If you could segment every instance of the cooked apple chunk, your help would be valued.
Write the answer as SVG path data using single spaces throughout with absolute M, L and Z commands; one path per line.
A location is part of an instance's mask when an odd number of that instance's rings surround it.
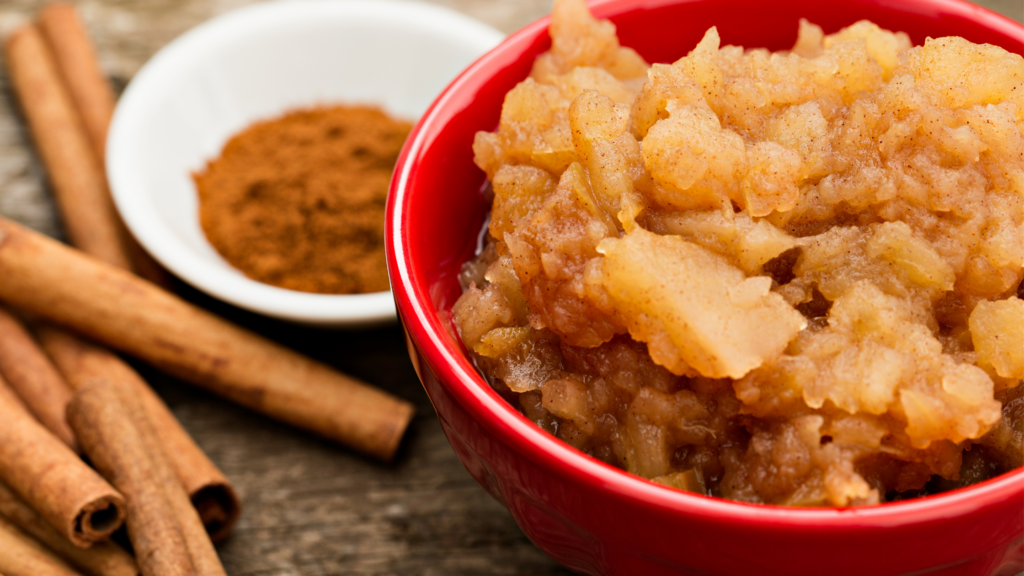
M 605 239 L 597 249 L 605 255 L 603 266 L 603 285 L 627 322 L 632 337 L 647 343 L 653 359 L 676 374 L 696 372 L 710 378 L 739 378 L 777 356 L 806 324 L 805 318 L 771 290 L 771 278 L 760 276 L 748 278 L 741 270 L 710 250 L 676 236 L 662 236 L 638 229 L 619 239 Z
M 969 325 L 974 346 L 978 355 L 979 365 L 990 367 L 1000 377 L 1019 380 L 1024 378 L 1024 301 L 1014 296 L 1005 300 L 991 302 L 985 301 L 979 302 L 970 316 Z

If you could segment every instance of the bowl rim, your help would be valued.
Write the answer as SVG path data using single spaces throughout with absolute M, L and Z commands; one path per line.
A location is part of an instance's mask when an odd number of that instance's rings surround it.
M 397 21 L 403 29 L 412 26 L 454 37 L 483 54 L 506 36 L 488 25 L 448 8 L 410 0 L 348 0 L 341 2 L 318 0 L 274 0 L 232 10 L 201 23 L 182 34 L 160 49 L 134 76 L 117 104 L 108 135 L 106 171 L 115 206 L 132 235 L 166 269 L 196 288 L 228 303 L 265 315 L 304 324 L 340 327 L 361 327 L 395 321 L 396 313 L 391 290 L 359 294 L 325 294 L 296 291 L 259 282 L 228 265 L 196 257 L 196 252 L 165 223 L 148 193 L 135 193 L 138 188 L 145 185 L 139 169 L 124 160 L 140 137 L 137 119 L 152 112 L 147 100 L 200 61 L 211 50 L 230 45 L 234 40 L 251 37 L 262 30 L 285 23 L 296 27 L 330 18 L 336 21 L 368 22 Z
M 515 32 L 465 70 L 438 97 L 416 125 L 398 161 L 389 196 L 386 230 L 388 264 L 399 314 L 408 335 L 442 385 L 477 423 L 529 460 L 555 475 L 605 490 L 640 505 L 676 514 L 680 513 L 736 524 L 756 523 L 785 529 L 842 531 L 896 527 L 958 517 L 989 506 L 999 506 L 1024 497 L 1024 466 L 978 484 L 931 496 L 856 508 L 805 508 L 740 502 L 675 490 L 634 475 L 600 461 L 567 444 L 535 425 L 487 385 L 457 344 L 432 304 L 432 297 L 409 260 L 408 239 L 406 235 L 406 209 L 416 167 L 440 126 L 438 117 L 449 108 L 462 104 L 454 97 L 468 85 L 484 83 L 489 67 L 527 48 L 551 25 L 549 15 Z M 971 19 L 997 31 L 1024 39 L 1024 26 L 997 13 L 962 0 L 904 0 L 909 3 L 937 6 L 966 15 Z M 618 13 L 619 5 L 655 7 L 674 3 L 678 0 L 598 0 L 587 3 L 597 18 L 605 18 Z

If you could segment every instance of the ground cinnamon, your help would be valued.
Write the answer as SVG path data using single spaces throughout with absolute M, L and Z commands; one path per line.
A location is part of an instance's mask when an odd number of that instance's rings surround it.
M 209 240 L 227 261 L 255 280 L 293 290 L 337 294 L 385 291 L 389 286 L 385 266 L 383 228 L 385 200 L 393 166 L 412 125 L 393 119 L 376 108 L 340 106 L 296 111 L 275 120 L 257 123 L 231 139 L 216 160 L 194 176 L 199 191 L 201 224 Z

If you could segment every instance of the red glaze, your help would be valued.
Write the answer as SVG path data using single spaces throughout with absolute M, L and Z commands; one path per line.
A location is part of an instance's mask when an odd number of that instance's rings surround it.
M 1012 575 L 1024 569 L 1024 469 L 974 486 L 933 497 L 857 509 L 805 509 L 752 505 L 704 497 L 664 488 L 594 460 L 542 431 L 491 390 L 473 369 L 451 327 L 449 309 L 461 292 L 456 278 L 461 264 L 473 255 L 488 206 L 480 192 L 486 178 L 473 164 L 471 145 L 476 131 L 495 129 L 505 93 L 527 76 L 535 56 L 549 47 L 546 18 L 518 32 L 475 63 L 448 87 L 416 126 L 398 162 L 387 209 L 388 266 L 399 313 L 408 334 L 413 361 L 452 446 L 467 469 L 486 490 L 506 505 L 529 538 L 555 560 L 580 573 L 597 574 L 875 575 L 920 574 L 969 576 Z M 793 45 L 800 16 L 822 26 L 827 34 L 865 17 L 888 29 L 906 31 L 917 45 L 929 36 L 961 35 L 972 41 L 994 43 L 1019 54 L 1024 52 L 1024 26 L 960 0 L 792 0 L 786 3 L 757 0 L 604 0 L 591 5 L 595 15 L 615 22 L 622 42 L 653 62 L 671 62 L 687 53 L 710 25 L 717 25 L 724 43 L 783 49 Z

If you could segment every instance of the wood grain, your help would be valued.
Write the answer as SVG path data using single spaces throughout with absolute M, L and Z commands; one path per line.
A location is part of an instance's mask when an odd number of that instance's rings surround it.
M 242 576 L 314 576 L 340 574 L 505 575 L 545 575 L 568 574 L 527 541 L 506 510 L 470 479 L 449 446 L 408 360 L 398 326 L 363 332 L 333 332 L 299 328 L 251 315 L 206 297 L 178 283 L 179 292 L 188 299 L 275 340 L 375 384 L 417 405 L 417 414 L 393 464 L 382 465 L 290 427 L 272 421 L 144 367 L 140 367 L 183 424 L 238 488 L 246 510 L 232 537 L 218 547 L 228 574 Z M 247 4 L 251 0 L 83 0 L 77 4 L 95 41 L 102 66 L 119 91 L 157 49 L 189 28 L 220 13 Z M 0 213 L 46 233 L 61 238 L 59 222 L 22 120 L 15 109 L 5 69 L 0 71 Z M 435 0 L 510 33 L 550 10 L 550 0 Z M 35 0 L 4 0 L 0 5 L 0 35 L 31 18 L 42 2 Z M 1024 22 L 1024 4 L 1019 0 L 989 0 L 980 3 Z

